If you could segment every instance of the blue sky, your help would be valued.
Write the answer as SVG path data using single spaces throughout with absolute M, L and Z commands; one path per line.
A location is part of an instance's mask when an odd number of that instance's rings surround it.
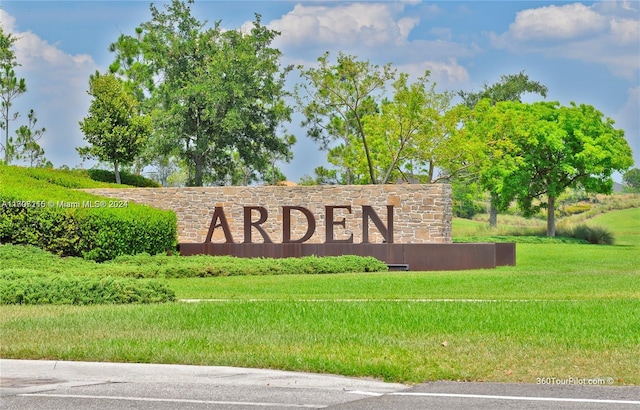
M 334 57 L 339 50 L 380 65 L 390 62 L 399 70 L 416 76 L 429 69 L 440 90 L 477 90 L 498 80 L 500 75 L 523 72 L 550 88 L 546 100 L 590 104 L 616 121 L 616 127 L 623 129 L 634 154 L 635 167 L 640 167 L 640 1 L 575 2 L 565 1 L 450 1 L 446 2 L 398 1 L 195 1 L 194 13 L 200 20 L 221 21 L 224 28 L 235 29 L 252 20 L 255 12 L 261 14 L 263 24 L 282 32 L 273 45 L 283 52 L 283 64 L 313 65 L 317 57 L 329 50 Z M 85 145 L 78 124 L 87 113 L 91 98 L 86 93 L 89 75 L 97 70 L 104 72 L 113 59 L 107 48 L 121 34 L 133 34 L 134 27 L 150 19 L 149 1 L 45 1 L 3 0 L 0 4 L 0 25 L 17 37 L 16 52 L 19 64 L 18 75 L 26 79 L 28 92 L 15 101 L 15 108 L 23 114 L 21 119 L 11 125 L 11 131 L 24 122 L 29 108 L 35 109 L 39 124 L 48 130 L 40 142 L 54 166 L 93 166 L 91 162 L 82 163 L 74 148 Z M 300 117 L 296 117 L 286 128 L 297 136 L 293 162 L 280 166 L 290 180 L 297 181 L 305 174 L 312 175 L 314 167 L 325 164 L 325 156 L 299 126 Z M 537 100 L 539 96 L 527 96 L 528 101 Z M 163 1 L 152 2 L 162 8 Z

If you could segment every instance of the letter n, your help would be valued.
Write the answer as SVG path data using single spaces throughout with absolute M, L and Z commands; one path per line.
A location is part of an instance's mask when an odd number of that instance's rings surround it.
M 226 217 L 224 213 L 223 207 L 215 207 L 212 219 L 206 239 L 205 238 L 205 243 L 210 243 L 215 229 L 221 227 L 225 236 L 225 243 L 233 243 L 233 239 L 231 233 Z
M 386 243 L 393 243 L 393 205 L 387 205 L 387 224 L 386 228 L 380 218 L 371 206 L 363 205 L 362 208 L 362 228 L 363 232 L 362 237 L 362 243 L 369 243 L 369 234 L 368 230 L 369 226 L 369 218 L 374 224 L 383 237 Z

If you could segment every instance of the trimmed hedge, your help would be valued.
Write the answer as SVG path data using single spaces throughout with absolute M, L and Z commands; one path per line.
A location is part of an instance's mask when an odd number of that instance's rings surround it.
M 49 183 L 50 184 L 73 189 L 96 188 L 107 188 L 111 187 L 122 188 L 123 186 L 107 181 L 101 182 L 91 178 L 87 170 L 81 169 L 66 170 L 46 168 L 21 167 L 17 166 L 5 166 L 0 171 L 0 175 L 5 175 L 8 179 L 21 178 L 30 178 Z
M 330 257 L 310 257 L 277 259 L 265 258 L 239 258 L 228 256 L 168 256 L 164 254 L 152 256 L 145 254 L 120 256 L 112 260 L 102 263 L 75 257 L 62 258 L 32 246 L 0 245 L 0 279 L 9 273 L 25 270 L 34 274 L 38 273 L 58 275 L 103 276 L 113 276 L 137 278 L 178 278 L 247 275 L 308 274 L 330 274 L 334 273 L 387 271 L 387 265 L 372 257 L 364 257 L 349 255 Z
M 0 274 L 0 304 L 20 304 L 25 305 L 48 304 L 69 304 L 73 305 L 162 303 L 176 300 L 175 292 L 162 283 L 152 280 L 138 280 L 129 278 L 111 277 L 77 276 L 43 275 L 36 272 L 20 271 Z
M 30 177 L 30 171 L 22 173 L 23 168 L 0 166 L 0 243 L 26 244 L 36 246 L 56 254 L 66 256 L 79 256 L 98 261 L 105 261 L 124 254 L 146 253 L 155 254 L 175 249 L 177 242 L 177 218 L 174 212 L 155 209 L 150 207 L 103 198 L 50 183 L 48 180 Z
M 355 272 L 376 272 L 389 271 L 386 264 L 372 257 L 364 257 L 351 255 L 319 257 L 313 256 L 297 258 L 241 258 L 229 256 L 214 256 L 200 255 L 184 257 L 176 256 L 157 255 L 153 256 L 140 254 L 131 256 L 121 256 L 103 265 L 105 271 L 112 275 L 132 276 L 139 278 L 182 278 L 228 276 L 255 275 L 317 274 L 329 274 Z
M 120 171 L 121 184 L 138 187 L 160 187 L 161 185 L 157 182 L 139 175 L 132 174 L 126 171 Z M 115 172 L 101 169 L 88 169 L 86 171 L 88 176 L 92 179 L 96 181 L 111 183 L 115 183 Z

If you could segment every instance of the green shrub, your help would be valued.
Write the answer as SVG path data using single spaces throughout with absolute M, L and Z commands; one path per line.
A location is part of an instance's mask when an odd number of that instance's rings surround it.
M 156 254 L 175 249 L 177 241 L 177 218 L 174 212 L 162 211 L 142 206 L 124 209 L 99 209 L 84 216 L 79 227 L 81 237 L 84 243 L 81 249 L 82 255 L 88 259 L 99 261 L 109 260 L 121 255 L 143 253 Z
M 199 255 L 186 257 L 178 256 L 157 255 L 153 256 L 141 254 L 129 256 L 121 256 L 103 264 L 104 271 L 111 275 L 118 275 L 142 278 L 153 278 L 157 277 L 170 278 L 259 275 L 308 274 L 324 274 L 354 272 L 376 272 L 388 270 L 386 264 L 372 257 L 364 257 L 352 255 L 347 255 L 332 257 L 317 257 L 313 256 L 297 258 L 240 258 L 229 256 L 213 256 Z
M 170 256 L 163 254 L 152 256 L 148 254 L 123 255 L 102 263 L 75 257 L 62 258 L 32 246 L 0 245 L 0 279 L 9 277 L 3 276 L 9 274 L 13 277 L 17 271 L 35 274 L 40 273 L 64 275 L 93 276 L 112 276 L 136 278 L 164 278 L 257 275 L 300 274 L 329 274 L 334 273 L 387 271 L 386 264 L 374 258 L 349 255 L 330 257 L 274 258 L 240 258 L 229 256 L 209 256 L 205 255 L 189 256 Z
M 24 305 L 47 304 L 70 304 L 75 305 L 108 304 L 155 303 L 161 303 L 175 300 L 175 293 L 164 284 L 153 280 L 139 280 L 128 278 L 81 276 L 37 275 L 23 271 L 17 271 L 12 278 L 9 273 L 4 273 L 0 278 L 0 304 L 20 304 Z
M 126 171 L 120 171 L 121 183 L 125 185 L 140 187 L 161 187 L 157 182 L 139 175 L 132 174 Z M 90 169 L 86 171 L 89 177 L 96 181 L 115 183 L 115 172 L 101 169 Z
M 615 236 L 608 228 L 600 226 L 591 226 L 583 224 L 558 230 L 558 235 L 566 236 L 586 241 L 592 244 L 600 244 L 611 245 L 615 243 Z
M 81 256 L 98 261 L 111 259 L 119 255 L 145 252 L 153 254 L 175 249 L 177 238 L 177 218 L 175 213 L 130 203 L 122 203 L 50 183 L 43 178 L 34 178 L 29 175 L 31 171 L 23 173 L 18 172 L 20 167 L 12 167 L 0 166 L 0 243 L 30 244 L 63 256 Z M 124 207 L 113 207 L 114 202 L 125 205 Z M 69 180 L 65 184 L 70 185 Z
M 544 235 L 532 236 L 520 236 L 498 235 L 492 236 L 475 236 L 457 237 L 452 241 L 455 243 L 480 243 L 484 242 L 491 243 L 516 243 L 539 244 L 570 243 L 579 244 L 583 244 L 587 243 L 586 240 L 563 236 L 549 237 Z
M 175 248 L 177 219 L 174 213 L 143 207 L 134 207 L 122 209 L 41 208 L 3 207 L 0 211 L 0 243 L 32 245 L 62 256 L 79 256 L 98 261 L 105 261 L 124 254 L 147 253 L 159 253 Z
M 57 186 L 75 189 L 93 188 L 122 187 L 114 183 L 112 183 L 116 180 L 100 182 L 91 178 L 86 170 L 82 169 L 68 170 L 60 170 L 44 168 L 21 167 L 13 166 L 8 167 L 6 165 L 0 172 L 8 178 L 6 179 L 27 178 L 45 182 Z
M 591 205 L 587 204 L 574 204 L 565 207 L 561 209 L 561 215 L 566 216 L 578 214 L 586 212 L 590 210 L 591 209 Z

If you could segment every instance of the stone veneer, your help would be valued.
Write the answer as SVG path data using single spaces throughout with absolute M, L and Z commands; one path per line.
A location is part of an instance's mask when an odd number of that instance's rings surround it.
M 334 226 L 334 240 L 346 239 L 353 233 L 353 243 L 362 243 L 362 205 L 370 205 L 387 227 L 387 205 L 393 205 L 394 219 L 394 243 L 451 243 L 452 202 L 450 184 L 400 184 L 400 185 L 296 186 L 207 187 L 163 188 L 88 189 L 84 191 L 101 196 L 126 200 L 176 212 L 178 221 L 178 241 L 182 243 L 199 243 L 205 241 L 215 207 L 222 206 L 235 243 L 244 242 L 244 221 L 243 206 L 262 206 L 268 210 L 268 219 L 261 225 L 274 243 L 282 242 L 283 230 L 282 225 L 283 215 L 282 206 L 301 206 L 310 210 L 316 218 L 316 231 L 306 243 L 325 243 L 325 206 L 351 205 L 351 213 L 343 209 L 334 209 L 334 221 L 346 220 L 346 227 Z M 307 221 L 302 213 L 292 210 L 291 215 L 291 240 L 300 238 L 307 232 Z M 383 238 L 374 224 L 369 221 L 369 243 L 383 243 Z M 211 242 L 218 243 L 226 242 L 221 228 L 216 228 Z M 252 242 L 259 243 L 263 241 L 262 236 L 252 227 Z M 259 215 L 253 210 L 252 221 L 256 221 Z

